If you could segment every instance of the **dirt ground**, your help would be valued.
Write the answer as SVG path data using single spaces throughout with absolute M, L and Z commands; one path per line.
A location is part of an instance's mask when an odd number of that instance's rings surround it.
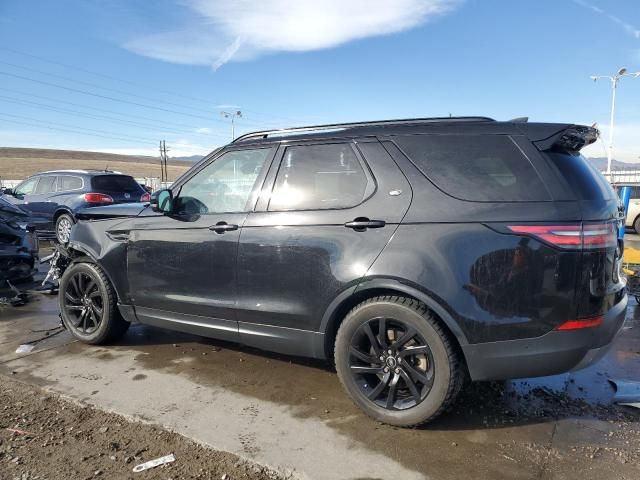
M 64 399 L 47 391 L 0 376 L 0 480 L 69 479 L 91 479 L 95 478 L 118 479 L 227 479 L 231 480 L 240 479 L 273 480 L 283 478 L 276 473 L 258 465 L 242 460 L 235 455 L 205 448 L 182 436 L 154 426 L 130 421 L 122 416 L 101 411 L 78 402 Z M 132 473 L 133 466 L 172 453 L 176 456 L 176 461 L 141 473 Z
M 160 177 L 160 172 L 159 160 L 152 157 L 140 157 L 92 152 L 61 151 L 41 149 L 13 149 L 0 147 L 0 178 L 18 180 L 43 171 L 62 169 L 108 169 L 117 171 L 137 177 Z M 188 169 L 193 164 L 179 161 L 169 161 L 168 168 L 169 181 L 173 181 Z

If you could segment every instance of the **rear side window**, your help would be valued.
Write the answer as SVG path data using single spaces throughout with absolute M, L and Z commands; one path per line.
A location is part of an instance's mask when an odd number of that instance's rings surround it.
M 369 179 L 350 144 L 324 144 L 320 145 L 292 146 L 285 149 L 270 201 L 268 211 L 294 210 L 309 210 L 350 208 L 362 202 L 369 192 Z
M 123 192 L 136 193 L 142 191 L 142 187 L 137 183 L 133 177 L 122 175 L 100 175 L 92 177 L 91 181 L 93 190 L 108 192 Z
M 40 179 L 37 185 L 34 194 L 43 194 L 50 193 L 55 191 L 56 185 L 56 176 L 44 176 L 40 178 Z
M 77 190 L 81 189 L 83 185 L 83 181 L 80 177 L 72 176 L 63 176 L 58 176 L 58 191 L 62 191 L 62 192 L 66 191 Z
M 544 201 L 551 200 L 549 194 L 538 174 L 530 162 L 508 136 L 498 135 L 415 135 L 413 136 L 395 137 L 394 141 L 422 172 L 428 178 L 440 189 L 451 196 L 464 200 L 489 202 L 494 201 Z
M 603 175 L 594 167 L 580 154 L 574 155 L 568 153 L 550 152 L 545 152 L 561 173 L 574 192 L 578 199 L 585 200 L 590 200 L 613 199 L 616 195 L 612 187 Z

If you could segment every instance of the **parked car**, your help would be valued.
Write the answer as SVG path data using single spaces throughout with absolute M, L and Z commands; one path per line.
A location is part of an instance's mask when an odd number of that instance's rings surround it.
M 631 228 L 636 232 L 634 233 L 640 234 L 640 186 L 634 185 L 636 186 L 631 186 L 631 190 L 628 209 L 626 217 L 626 226 Z
M 30 280 L 36 272 L 38 267 L 38 240 L 30 225 L 30 217 L 29 213 L 8 202 L 0 196 L 0 288 L 5 286 L 7 280 L 13 282 Z
M 550 375 L 586 367 L 603 356 L 623 324 L 627 302 L 624 278 L 619 274 L 622 246 L 616 235 L 621 219 L 615 194 L 605 179 L 578 152 L 597 138 L 596 129 L 569 124 L 498 122 L 481 116 L 346 124 L 247 134 L 201 161 L 167 190 L 158 191 L 151 204 L 116 205 L 82 210 L 71 234 L 67 252 L 71 262 L 61 278 L 59 299 L 63 322 L 75 337 L 88 344 L 112 343 L 136 322 L 232 341 L 275 352 L 332 360 L 346 392 L 362 410 L 377 420 L 402 427 L 432 420 L 454 401 L 465 379 L 493 380 Z
M 64 243 L 68 240 L 70 229 L 76 220 L 75 215 L 78 210 L 85 207 L 119 203 L 142 202 L 149 201 L 150 194 L 130 176 L 111 171 L 77 170 L 60 170 L 40 173 L 28 178 L 13 189 L 5 189 L 4 193 L 7 200 L 32 212 L 34 223 L 41 237 L 55 236 L 58 241 Z

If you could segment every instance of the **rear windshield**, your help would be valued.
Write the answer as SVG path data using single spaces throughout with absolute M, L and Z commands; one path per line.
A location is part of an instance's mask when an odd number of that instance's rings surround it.
M 580 154 L 573 155 L 568 153 L 546 152 L 545 153 L 559 170 L 578 198 L 582 200 L 599 200 L 604 199 L 609 200 L 616 197 L 615 191 L 605 177 Z
M 91 182 L 94 190 L 110 192 L 127 192 L 134 193 L 139 192 L 143 189 L 132 177 L 124 175 L 100 175 L 92 178 Z
M 496 135 L 414 135 L 395 137 L 395 142 L 422 172 L 428 178 L 440 189 L 451 196 L 467 201 L 550 201 L 549 193 L 531 163 L 508 136 Z

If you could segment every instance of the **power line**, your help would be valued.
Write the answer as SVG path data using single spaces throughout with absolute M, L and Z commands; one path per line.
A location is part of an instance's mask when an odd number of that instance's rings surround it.
M 61 85 L 32 78 L 7 72 L 0 71 L 0 75 L 3 75 L 33 82 L 73 92 L 113 101 L 165 112 L 202 119 L 209 121 L 213 121 L 212 116 L 206 117 L 201 115 L 197 115 L 164 108 L 152 105 L 149 105 L 99 94 Z
M 0 95 L 0 101 L 3 101 L 21 105 L 31 106 L 33 108 L 43 109 L 57 112 L 65 114 L 108 121 L 109 122 L 118 124 L 125 123 L 145 128 L 160 129 L 166 132 L 173 133 L 183 134 L 185 133 L 209 137 L 213 136 L 226 139 L 228 136 L 217 133 L 204 133 L 185 130 L 179 130 L 162 126 L 149 124 L 123 119 L 112 117 L 105 115 L 93 114 L 70 109 L 61 108 L 27 100 L 17 99 Z
M 67 64 L 29 53 L 24 52 L 2 46 L 0 46 L 0 50 L 4 50 L 13 54 L 32 58 L 43 62 L 83 72 L 88 74 L 147 89 L 149 85 L 140 83 L 110 75 L 98 72 L 74 65 Z M 220 104 L 224 102 L 215 102 L 211 100 L 186 95 L 173 91 L 159 89 L 155 88 L 158 92 L 182 98 L 201 103 Z M 242 110 L 257 116 L 269 117 L 275 120 L 283 120 L 299 124 L 307 122 L 284 116 L 278 116 L 270 114 L 257 112 L 252 110 L 244 109 Z M 17 67 L 20 68 L 27 68 L 25 67 Z
M 200 112 L 207 113 L 211 113 L 210 110 L 206 110 L 201 108 L 191 107 L 192 106 L 186 107 L 180 104 L 170 102 L 156 98 L 130 93 L 126 91 L 103 86 L 93 83 L 75 79 L 29 67 L 27 67 L 0 60 L 0 64 L 1 64 L 28 71 L 35 73 L 52 77 L 67 81 L 92 87 L 137 98 L 154 102 L 161 102 L 165 104 Z
M 93 110 L 121 116 L 128 118 L 136 118 L 161 124 L 182 128 L 200 128 L 196 126 L 179 123 L 169 122 L 148 117 L 132 114 L 119 112 L 112 110 L 89 106 L 83 104 L 66 101 L 61 100 L 17 90 L 3 88 L 5 92 L 15 93 L 52 102 L 69 105 L 89 110 Z
M 22 125 L 32 126 L 38 128 L 42 128 L 50 130 L 70 133 L 74 133 L 84 135 L 109 139 L 129 141 L 131 140 L 118 137 L 98 134 L 94 134 L 75 130 L 55 127 L 44 125 L 40 125 L 31 123 L 8 119 L 0 118 L 0 122 L 5 122 Z M 152 142 L 144 141 L 138 143 L 143 143 L 152 145 L 156 144 Z
M 25 120 L 38 122 L 51 125 L 49 122 L 44 122 L 39 119 L 23 116 L 4 113 L 0 113 L 0 115 L 8 117 L 21 119 Z M 75 129 L 80 130 L 101 134 L 104 132 L 101 130 L 97 130 L 84 127 L 80 127 L 73 125 L 68 125 L 55 123 L 58 125 L 65 128 Z M 147 138 L 138 137 L 111 132 L 105 132 L 108 134 L 112 133 L 119 136 L 123 139 L 138 141 L 148 142 Z

